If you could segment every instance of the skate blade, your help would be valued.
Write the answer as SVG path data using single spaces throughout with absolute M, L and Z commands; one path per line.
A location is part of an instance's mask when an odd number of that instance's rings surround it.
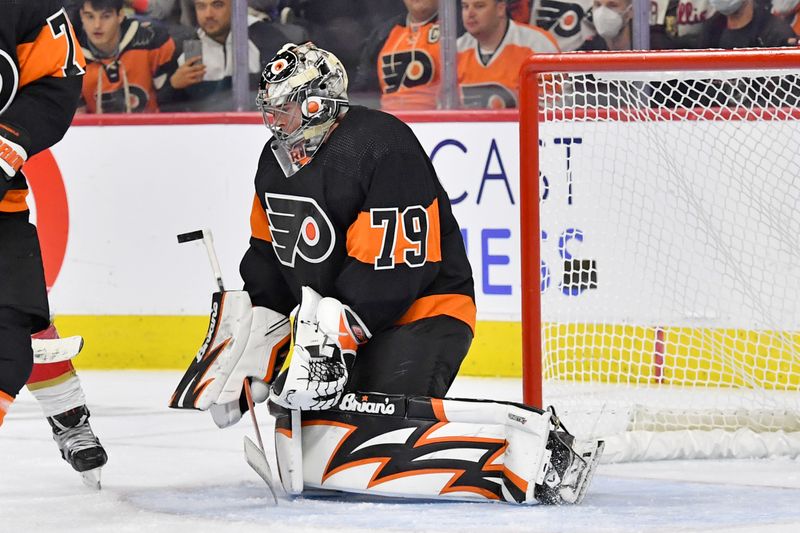
M 97 490 L 101 490 L 101 468 L 100 467 L 89 470 L 80 473 L 83 483 L 88 487 Z
M 586 467 L 586 473 L 578 488 L 577 493 L 573 502 L 567 502 L 574 504 L 580 504 L 584 498 L 593 478 L 596 469 L 604 449 L 605 444 L 602 440 L 597 442 L 597 446 L 593 451 L 582 454 L 588 463 Z
M 254 471 L 263 479 L 272 498 L 267 498 L 268 505 L 275 506 L 278 502 L 276 492 L 273 483 L 273 477 L 271 468 L 264 453 L 249 437 L 244 436 L 244 453 L 247 462 Z

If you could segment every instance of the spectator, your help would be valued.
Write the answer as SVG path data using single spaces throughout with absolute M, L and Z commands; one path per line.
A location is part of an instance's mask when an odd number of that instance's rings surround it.
M 533 53 L 557 53 L 559 49 L 553 36 L 539 28 L 509 20 L 506 0 L 461 0 L 462 19 L 467 32 L 458 39 L 458 79 L 461 90 L 463 104 L 468 107 L 500 109 L 516 107 L 519 93 L 519 70 L 524 60 Z
M 586 40 L 578 50 L 633 50 L 633 32 L 632 28 L 633 8 L 632 0 L 593 0 L 591 18 L 597 35 Z M 658 50 L 675 48 L 675 43 L 665 31 L 663 20 L 659 22 L 657 13 L 651 13 L 650 38 L 650 49 Z
M 714 15 L 714 10 L 711 4 L 710 0 L 678 0 L 676 6 L 675 37 L 678 44 L 681 48 L 698 48 L 703 38 L 703 29 L 705 22 Z
M 373 30 L 387 21 L 407 12 L 402 2 L 398 0 L 283 0 L 280 4 L 282 21 L 286 16 L 288 10 L 294 21 L 308 30 L 316 46 L 330 51 L 335 54 L 344 65 L 348 72 L 355 74 L 362 51 L 363 42 Z
M 186 103 L 182 104 L 183 108 L 210 110 L 226 110 L 232 107 L 231 94 L 233 67 L 233 35 L 231 31 L 232 0 L 194 0 L 194 8 L 199 27 L 196 32 L 202 46 L 202 56 L 198 58 L 188 58 L 182 53 L 178 59 L 178 64 L 196 69 L 202 61 L 203 74 L 200 82 L 189 86 L 178 92 L 175 99 Z M 263 61 L 271 57 L 287 42 L 304 42 L 308 40 L 307 33 L 302 28 L 292 25 L 278 25 L 262 17 L 248 14 L 248 70 L 250 74 L 250 87 L 256 89 Z
M 756 5 L 753 0 L 711 0 L 711 4 L 717 13 L 704 24 L 702 48 L 720 48 L 727 49 L 757 47 L 772 47 L 797 46 L 797 37 L 787 21 L 772 14 L 766 9 Z
M 772 6 L 771 10 L 773 14 L 787 21 L 796 35 L 800 35 L 800 0 L 772 0 L 771 5 Z
M 555 39 L 561 51 L 574 51 L 580 48 L 585 42 L 596 35 L 595 29 L 591 21 L 590 15 L 592 7 L 592 0 L 529 0 L 510 0 L 510 9 L 513 20 L 538 26 L 550 32 Z
M 163 28 L 127 18 L 122 12 L 123 0 L 86 0 L 79 9 L 83 30 L 79 39 L 87 61 L 86 74 L 83 81 L 82 100 L 86 111 L 93 113 L 126 112 L 158 112 L 160 99 L 168 100 L 173 89 L 168 78 L 175 71 L 174 54 L 176 45 Z
M 408 13 L 398 16 L 379 27 L 367 38 L 352 87 L 352 91 L 379 91 L 381 95 L 381 107 L 388 110 L 409 109 L 433 109 L 437 107 L 441 68 L 440 51 L 440 30 L 437 18 L 438 0 L 403 0 Z

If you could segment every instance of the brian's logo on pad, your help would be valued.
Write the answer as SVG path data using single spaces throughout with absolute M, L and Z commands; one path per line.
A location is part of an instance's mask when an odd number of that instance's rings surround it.
M 391 415 L 395 413 L 395 405 L 391 402 L 389 397 L 376 395 L 375 399 L 382 399 L 382 401 L 371 401 L 369 395 L 365 394 L 361 394 L 357 395 L 353 393 L 347 393 L 342 399 L 338 407 L 338 410 L 365 413 Z
M 327 259 L 333 249 L 335 242 L 335 235 L 332 222 L 313 198 L 268 193 L 265 197 L 267 216 L 274 250 L 280 262 L 286 266 L 294 267 L 297 256 L 310 263 L 319 263 Z

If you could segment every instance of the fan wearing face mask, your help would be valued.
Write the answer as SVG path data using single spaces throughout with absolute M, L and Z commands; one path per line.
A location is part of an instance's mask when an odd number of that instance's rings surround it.
M 702 47 L 727 49 L 757 47 L 772 47 L 797 46 L 797 36 L 787 21 L 762 8 L 752 0 L 710 0 L 711 5 L 717 13 L 704 24 Z
M 633 50 L 632 39 L 632 23 L 634 7 L 631 0 L 593 0 L 590 16 L 597 35 L 592 38 L 586 40 L 579 50 L 583 51 L 600 50 Z M 667 49 L 674 48 L 672 40 L 662 31 L 656 33 L 652 25 L 650 29 L 651 37 L 651 49 Z

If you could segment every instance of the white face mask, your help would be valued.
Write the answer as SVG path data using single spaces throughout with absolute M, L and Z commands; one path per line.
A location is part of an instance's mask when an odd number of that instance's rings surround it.
M 772 0 L 772 12 L 776 14 L 788 14 L 793 12 L 795 8 L 800 2 L 800 0 Z
M 596 30 L 599 35 L 604 38 L 609 39 L 616 37 L 621 31 L 625 22 L 622 14 L 627 12 L 630 7 L 621 13 L 605 6 L 601 6 L 593 9 L 592 19 Z
M 710 4 L 714 10 L 726 16 L 735 13 L 743 4 L 745 0 L 710 0 Z

